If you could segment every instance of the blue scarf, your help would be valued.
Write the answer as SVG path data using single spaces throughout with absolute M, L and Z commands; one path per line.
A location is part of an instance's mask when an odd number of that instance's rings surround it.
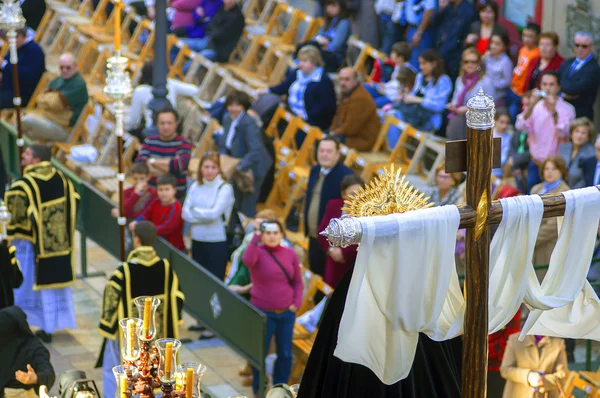
M 561 183 L 562 182 L 562 178 L 559 178 L 558 180 L 552 183 L 549 183 L 544 181 L 543 183 L 543 187 L 539 194 L 545 194 L 550 192 L 557 188 Z

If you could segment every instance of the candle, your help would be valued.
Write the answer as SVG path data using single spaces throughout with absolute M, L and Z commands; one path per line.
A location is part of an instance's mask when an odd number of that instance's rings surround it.
M 193 387 L 194 379 L 194 369 L 192 368 L 187 368 L 186 373 L 186 398 L 192 398 Z
M 151 314 L 152 298 L 150 297 L 146 297 L 144 303 L 144 308 L 143 329 L 143 335 L 145 339 L 146 339 L 150 338 L 149 333 Z
M 120 378 L 120 390 L 122 398 L 126 398 L 127 396 L 127 382 L 128 384 L 127 376 L 125 375 L 121 375 Z
M 135 337 L 135 327 L 136 325 L 134 320 L 130 318 L 127 322 L 127 354 L 130 358 L 134 358 Z
M 114 47 L 116 52 L 120 52 L 121 36 L 121 0 L 117 0 L 115 3 L 115 8 L 113 12 L 115 12 L 114 25 Z
M 167 342 L 165 348 L 165 374 L 167 378 L 170 378 L 170 374 L 172 373 L 173 365 L 173 342 Z

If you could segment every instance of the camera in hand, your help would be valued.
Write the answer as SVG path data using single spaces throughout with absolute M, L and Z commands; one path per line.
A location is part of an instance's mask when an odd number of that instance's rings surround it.
M 534 92 L 537 96 L 541 98 L 545 98 L 547 94 L 548 93 L 544 90 L 535 89 Z

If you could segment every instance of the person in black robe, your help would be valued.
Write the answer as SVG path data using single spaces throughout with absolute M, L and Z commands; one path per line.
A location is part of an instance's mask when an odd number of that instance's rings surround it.
M 23 281 L 23 275 L 15 255 L 15 247 L 7 244 L 6 242 L 0 241 L 0 309 L 14 305 L 14 296 L 13 289 L 20 287 Z
M 55 372 L 50 361 L 50 354 L 39 338 L 34 336 L 27 322 L 25 313 L 19 307 L 11 306 L 0 311 L 0 398 L 4 398 L 4 388 L 11 388 L 28 390 L 35 388 L 36 394 L 42 384 L 50 389 L 55 382 Z
M 337 342 L 339 328 L 352 276 L 353 269 L 349 269 L 341 280 L 328 302 L 300 384 L 298 398 L 461 398 L 461 358 L 462 342 L 461 337 L 436 343 L 424 334 L 420 334 L 414 361 L 408 377 L 392 385 L 384 385 L 371 370 L 364 366 L 351 363 L 346 363 L 333 355 Z

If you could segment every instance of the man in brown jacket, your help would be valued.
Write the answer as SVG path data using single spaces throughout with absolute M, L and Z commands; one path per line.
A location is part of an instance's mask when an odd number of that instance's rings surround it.
M 354 69 L 350 68 L 344 68 L 339 73 L 338 78 L 342 93 L 342 97 L 338 108 L 330 128 L 330 133 L 341 136 L 343 136 L 343 141 L 348 147 L 361 151 L 371 151 L 377 139 L 381 124 L 380 120 L 377 114 L 377 107 L 372 97 L 359 82 L 358 75 Z

